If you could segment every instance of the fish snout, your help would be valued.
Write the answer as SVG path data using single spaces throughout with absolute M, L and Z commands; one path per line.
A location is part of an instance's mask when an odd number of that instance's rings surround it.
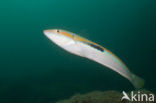
M 45 35 L 51 32 L 48 30 L 43 30 L 43 32 Z

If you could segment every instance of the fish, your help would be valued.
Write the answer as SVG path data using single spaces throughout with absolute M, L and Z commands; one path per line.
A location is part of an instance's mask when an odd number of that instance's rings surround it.
M 74 54 L 81 57 L 88 58 L 88 59 L 96 62 L 118 73 L 122 76 L 130 81 L 135 88 L 142 88 L 144 84 L 144 79 L 143 79 L 131 72 L 122 60 L 110 51 L 102 46 L 85 38 L 80 36 L 75 33 L 70 32 L 66 30 L 58 29 L 48 29 L 43 31 L 44 35 L 55 44 L 62 48 L 70 53 Z

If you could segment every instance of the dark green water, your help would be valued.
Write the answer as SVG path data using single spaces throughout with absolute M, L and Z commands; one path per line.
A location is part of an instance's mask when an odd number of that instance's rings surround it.
M 68 98 L 76 93 L 85 93 L 97 90 L 103 91 L 110 90 L 126 91 L 135 90 L 129 81 L 109 69 L 89 60 L 70 54 L 50 42 L 43 34 L 43 30 L 53 28 L 59 28 L 71 31 L 96 42 L 110 50 L 122 59 L 133 72 L 146 80 L 145 88 L 155 93 L 156 93 L 156 65 L 155 67 L 156 48 L 155 44 L 156 38 L 156 0 L 76 0 L 9 0 L 1 0 L 0 3 L 0 103 L 48 103 L 57 101 L 63 99 Z

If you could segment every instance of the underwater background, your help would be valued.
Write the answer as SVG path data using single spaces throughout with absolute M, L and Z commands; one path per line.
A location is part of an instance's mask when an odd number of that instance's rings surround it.
M 144 88 L 156 93 L 156 68 L 155 64 L 156 52 L 156 0 L 1 0 L 0 3 L 0 103 L 54 103 L 57 101 L 68 98 L 77 93 L 86 93 L 97 90 L 100 91 L 114 90 L 119 91 L 130 91 L 135 89 L 128 80 L 124 78 L 115 72 L 99 64 L 84 58 L 73 55 L 65 51 L 48 40 L 43 33 L 43 30 L 55 28 L 64 29 L 76 33 L 81 36 L 93 41 L 101 45 L 110 50 L 123 60 L 132 72 L 145 79 L 146 82 Z

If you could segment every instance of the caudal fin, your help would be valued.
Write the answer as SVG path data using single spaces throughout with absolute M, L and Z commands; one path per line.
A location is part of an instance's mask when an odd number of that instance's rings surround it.
M 143 87 L 144 85 L 144 80 L 141 78 L 132 73 L 132 77 L 131 80 L 130 80 L 134 87 L 138 89 Z

